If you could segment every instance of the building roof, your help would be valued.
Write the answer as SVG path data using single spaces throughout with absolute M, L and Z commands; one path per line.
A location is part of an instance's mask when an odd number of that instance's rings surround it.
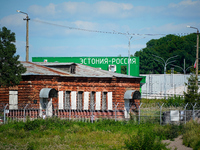
M 106 77 L 110 78 L 114 77 L 125 78 L 141 78 L 139 77 L 130 76 L 123 74 L 115 73 L 110 71 L 102 70 L 101 69 L 88 66 L 76 63 L 57 63 L 39 62 L 24 62 L 24 61 L 20 63 L 24 64 L 22 65 L 27 68 L 27 71 L 23 74 L 21 75 L 46 75 L 63 76 L 82 77 L 100 77 L 104 78 Z M 75 65 L 76 66 L 75 73 L 70 73 L 69 71 L 63 70 L 63 68 L 71 66 L 71 65 Z M 60 67 L 62 68 L 59 68 Z

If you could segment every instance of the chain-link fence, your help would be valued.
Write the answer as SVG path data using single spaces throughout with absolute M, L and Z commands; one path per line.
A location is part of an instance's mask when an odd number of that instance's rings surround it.
M 112 110 L 105 110 L 107 109 L 99 110 L 96 109 L 96 104 L 88 108 L 92 109 L 81 109 L 79 106 L 79 109 L 70 109 L 72 108 L 64 109 L 58 109 L 58 106 L 44 102 L 43 106 L 36 104 L 17 104 L 19 105 L 0 104 L 0 123 L 8 123 L 13 120 L 18 121 L 25 121 L 28 119 L 32 120 L 35 119 L 42 118 L 44 119 L 50 117 L 57 117 L 63 119 L 75 120 L 86 121 L 94 122 L 95 120 L 102 119 L 114 119 L 115 121 L 120 120 L 130 120 L 134 121 L 139 124 L 142 123 L 157 123 L 162 125 L 172 123 L 178 124 L 185 123 L 190 120 L 195 120 L 196 118 L 200 118 L 200 105 L 196 103 L 195 105 L 190 104 L 174 105 L 170 105 L 166 103 L 161 104 L 157 103 L 149 104 L 151 103 L 131 103 L 125 106 L 121 103 L 113 103 Z

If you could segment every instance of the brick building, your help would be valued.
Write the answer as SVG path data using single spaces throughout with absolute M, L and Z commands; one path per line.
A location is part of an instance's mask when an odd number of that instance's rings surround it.
M 81 112 L 93 110 L 95 112 L 112 112 L 117 103 L 117 109 L 121 109 L 122 116 L 126 118 L 128 117 L 130 105 L 132 102 L 139 103 L 140 97 L 140 82 L 142 78 L 130 76 L 122 74 L 115 73 L 87 66 L 81 64 L 69 63 L 44 63 L 20 62 L 28 69 L 22 76 L 23 81 L 21 81 L 19 85 L 15 87 L 5 88 L 0 88 L 0 103 L 9 104 L 9 110 L 15 110 L 19 109 L 19 104 L 30 104 L 39 110 L 39 114 L 41 117 L 43 113 L 48 116 L 54 115 L 54 111 L 55 109 L 61 112 L 64 110 L 70 109 L 74 112 Z

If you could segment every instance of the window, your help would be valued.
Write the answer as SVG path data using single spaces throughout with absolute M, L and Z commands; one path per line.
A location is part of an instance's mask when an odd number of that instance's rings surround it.
M 107 108 L 107 92 L 103 92 L 102 95 L 102 110 L 106 110 Z
M 18 109 L 18 91 L 9 91 L 9 109 Z
M 116 65 L 109 65 L 109 71 L 114 72 L 116 72 Z
M 70 109 L 70 94 L 71 92 L 70 91 L 66 91 L 65 94 L 65 99 L 64 108 L 66 109 Z
M 81 91 L 79 91 L 78 94 L 77 107 L 78 110 L 82 110 L 82 106 L 83 98 L 83 92 Z
M 95 98 L 95 92 L 91 92 L 90 99 L 90 109 L 93 110 L 94 110 Z
M 121 74 L 127 74 L 127 66 L 121 66 Z

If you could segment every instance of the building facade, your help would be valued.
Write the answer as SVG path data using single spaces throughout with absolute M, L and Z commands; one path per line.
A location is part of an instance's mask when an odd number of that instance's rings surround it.
M 80 64 L 72 63 L 50 63 L 46 62 L 38 63 L 25 62 L 21 62 L 27 69 L 26 73 L 22 74 L 23 81 L 21 81 L 19 85 L 15 87 L 11 87 L 7 88 L 3 87 L 0 88 L 0 103 L 7 104 L 11 114 L 11 110 L 17 110 L 22 105 L 30 104 L 31 105 L 38 110 L 38 115 L 41 116 L 44 114 L 49 117 L 56 114 L 54 110 L 57 110 L 57 113 L 63 113 L 70 109 L 70 112 L 78 113 L 81 112 L 83 117 L 85 112 L 91 111 L 98 112 L 100 117 L 102 114 L 100 113 L 113 113 L 116 105 L 116 108 L 121 115 L 117 115 L 122 118 L 128 118 L 131 105 L 133 104 L 139 104 L 140 100 L 140 84 L 141 78 L 120 74 L 99 69 Z

